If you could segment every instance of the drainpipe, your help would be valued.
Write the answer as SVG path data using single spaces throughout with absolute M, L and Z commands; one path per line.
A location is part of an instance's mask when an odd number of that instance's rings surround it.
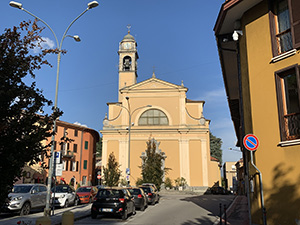
M 263 224 L 266 225 L 267 225 L 266 218 L 266 211 L 264 203 L 263 190 L 262 175 L 260 171 L 253 162 L 253 152 L 251 152 L 251 163 L 252 165 L 258 172 L 260 184 L 260 190 L 261 204 L 262 210 Z
M 83 142 L 83 138 L 84 130 L 86 129 L 83 129 L 81 133 L 81 140 L 80 153 L 79 168 L 79 177 L 80 185 L 82 185 L 81 169 L 82 167 L 82 154 Z
M 242 87 L 241 70 L 240 53 L 239 40 L 237 40 L 236 43 L 237 60 L 238 72 L 239 95 L 239 100 L 240 106 L 239 104 L 240 116 L 240 141 L 239 139 L 241 149 L 242 149 L 244 168 L 245 184 L 246 188 L 248 205 L 248 209 L 249 223 L 252 224 L 251 214 L 251 210 L 250 191 L 249 178 L 248 159 L 248 155 L 246 152 L 246 150 L 243 145 L 243 138 L 245 135 L 244 116 L 243 102 Z

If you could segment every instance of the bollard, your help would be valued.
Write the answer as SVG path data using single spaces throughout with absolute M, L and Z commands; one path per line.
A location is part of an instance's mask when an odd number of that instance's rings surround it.
M 226 215 L 227 207 L 225 203 L 224 208 L 224 215 L 225 225 L 227 225 L 227 213 Z
M 50 217 L 46 216 L 45 216 L 38 218 L 36 221 L 35 225 L 51 225 L 51 221 Z
M 220 210 L 220 225 L 222 225 L 222 204 L 220 202 L 219 206 Z
M 74 225 L 74 213 L 70 211 L 67 211 L 63 213 L 62 218 L 62 225 Z

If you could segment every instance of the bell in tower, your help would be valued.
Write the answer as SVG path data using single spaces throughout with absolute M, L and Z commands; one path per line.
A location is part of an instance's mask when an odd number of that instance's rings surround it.
M 131 69 L 131 57 L 127 56 L 125 56 L 123 60 L 123 71 L 130 71 Z

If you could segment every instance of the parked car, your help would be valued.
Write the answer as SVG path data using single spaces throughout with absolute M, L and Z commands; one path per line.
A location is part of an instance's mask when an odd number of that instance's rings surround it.
M 52 188 L 52 200 L 54 196 L 54 204 L 57 206 L 63 207 L 65 208 L 69 206 L 70 205 L 76 205 L 78 204 L 78 200 L 76 197 L 75 191 L 68 185 L 66 184 L 60 184 L 55 187 L 55 188 L 56 189 Z
M 13 188 L 11 194 L 10 192 L 3 208 L 5 211 L 14 212 L 19 212 L 21 216 L 24 215 L 28 215 L 33 208 L 41 208 L 45 207 L 46 204 L 47 188 L 45 185 L 41 184 L 16 184 Z
M 215 186 L 215 187 L 210 188 L 211 194 L 224 194 L 222 195 L 226 194 L 226 190 L 222 187 Z
M 158 191 L 154 189 L 155 188 L 150 185 L 148 186 L 140 186 L 140 189 L 141 187 L 147 196 L 148 198 L 148 204 L 154 205 L 159 202 L 159 195 Z
M 148 205 L 148 199 L 142 188 L 136 187 L 131 187 L 127 188 L 131 194 L 134 198 L 134 203 L 136 208 L 140 209 L 142 211 L 146 210 L 145 209 Z
M 158 192 L 158 190 L 155 184 L 153 183 L 142 183 L 141 186 L 151 186 L 155 189 L 154 190 Z
M 92 186 L 81 186 L 83 187 L 79 187 L 76 191 L 76 192 L 77 197 L 78 195 L 79 203 L 89 203 L 93 202 L 98 190 L 96 187 Z
M 134 198 L 126 188 L 111 187 L 113 188 L 103 188 L 99 189 L 94 202 L 91 208 L 91 217 L 96 220 L 97 215 L 101 214 L 103 215 L 107 214 L 115 216 L 119 216 L 123 219 L 121 220 L 126 220 L 129 214 L 135 214 L 135 211 Z

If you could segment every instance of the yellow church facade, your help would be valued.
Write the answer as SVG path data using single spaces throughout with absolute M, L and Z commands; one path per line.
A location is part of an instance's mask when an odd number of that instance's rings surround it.
M 141 177 L 141 167 L 145 153 L 146 147 L 146 142 L 150 140 L 156 141 L 158 148 L 157 150 L 163 152 L 165 159 L 163 163 L 164 167 L 170 169 L 165 176 L 170 178 L 174 181 L 177 177 L 184 177 L 189 186 L 198 187 L 208 187 L 220 182 L 220 174 L 217 161 L 211 161 L 209 137 L 209 125 L 210 121 L 204 118 L 203 111 L 204 101 L 199 101 L 189 100 L 186 96 L 188 89 L 183 84 L 179 85 L 174 84 L 158 79 L 154 73 L 150 78 L 141 82 L 137 82 L 137 62 L 138 58 L 137 47 L 137 43 L 132 35 L 129 32 L 120 43 L 118 54 L 119 54 L 119 94 L 117 102 L 107 103 L 108 107 L 108 114 L 103 121 L 102 138 L 102 165 L 107 166 L 108 156 L 113 152 L 120 166 L 123 178 L 127 178 L 131 185 L 135 185 L 136 180 Z

